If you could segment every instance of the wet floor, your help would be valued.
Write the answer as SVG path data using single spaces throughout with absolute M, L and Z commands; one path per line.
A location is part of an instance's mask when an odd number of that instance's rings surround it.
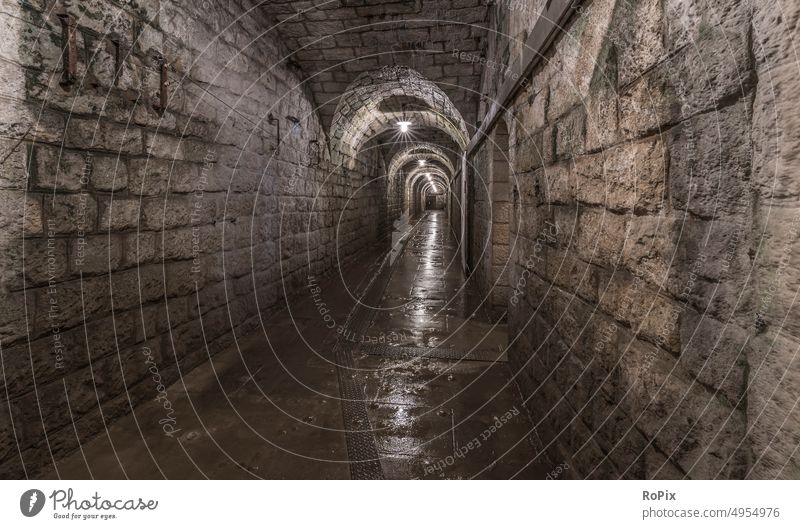
M 362 396 L 353 406 L 365 409 L 369 424 L 362 433 L 377 453 L 377 471 L 388 479 L 544 478 L 546 472 L 536 457 L 535 438 L 505 360 L 506 326 L 492 323 L 473 290 L 465 285 L 455 242 L 443 211 L 431 211 L 415 222 L 403 250 L 391 264 L 376 251 L 372 259 L 364 259 L 327 279 L 316 280 L 288 306 L 265 320 L 264 330 L 246 337 L 183 377 L 165 391 L 175 411 L 177 434 L 166 436 L 161 425 L 165 409 L 156 401 L 145 402 L 57 466 L 61 478 L 245 478 L 350 479 L 353 441 L 346 433 L 334 345 L 346 344 L 353 360 L 348 372 Z M 359 299 L 368 300 L 370 291 L 378 301 L 374 307 L 360 309 L 366 320 L 358 333 L 347 331 Z M 324 305 L 330 318 L 324 320 L 319 308 Z

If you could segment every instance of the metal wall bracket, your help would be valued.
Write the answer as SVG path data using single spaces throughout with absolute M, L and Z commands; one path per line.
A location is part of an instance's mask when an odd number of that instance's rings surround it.
M 62 28 L 62 40 L 63 44 L 62 55 L 62 62 L 63 68 L 60 83 L 62 87 L 69 87 L 75 83 L 77 75 L 77 57 L 76 26 L 75 19 L 67 13 L 63 13 L 58 15 Z
M 275 149 L 276 154 L 280 152 L 280 147 L 282 139 L 281 140 L 281 135 L 280 120 L 271 113 L 269 113 L 267 117 L 268 123 L 276 125 L 277 129 L 277 139 Z
M 163 56 L 159 55 L 156 59 L 159 69 L 159 74 L 160 78 L 159 83 L 159 97 L 157 105 L 154 105 L 154 109 L 160 114 L 162 114 L 166 111 L 168 103 L 169 68 L 169 64 Z
M 315 167 L 319 165 L 320 161 L 320 146 L 318 140 L 310 140 L 308 144 L 307 151 L 308 161 L 309 165 Z

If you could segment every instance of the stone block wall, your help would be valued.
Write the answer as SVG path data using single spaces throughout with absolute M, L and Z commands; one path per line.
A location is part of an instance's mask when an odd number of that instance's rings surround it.
M 491 167 L 493 160 L 493 145 L 489 142 L 483 142 L 468 159 L 467 168 L 467 194 L 466 201 L 467 213 L 466 226 L 467 264 L 471 279 L 477 287 L 482 297 L 488 300 L 491 296 L 492 275 L 491 271 L 492 255 L 491 247 L 492 215 L 491 188 Z
M 470 247 L 474 252 L 471 267 L 475 281 L 475 285 L 495 318 L 501 319 L 505 317 L 510 297 L 510 291 L 508 283 L 510 257 L 509 218 L 511 195 L 509 178 L 510 164 L 508 148 L 508 135 L 504 121 L 486 143 L 480 146 L 471 158 L 472 191 L 475 198 L 475 215 L 470 219 L 468 234 Z
M 449 218 L 449 223 L 453 234 L 456 239 L 460 239 L 462 226 L 462 212 L 463 208 L 462 199 L 462 174 L 460 170 L 450 179 L 450 187 L 449 208 L 448 212 Z
M 287 55 L 257 8 L 244 1 L 202 2 L 90 0 L 70 3 L 69 12 L 76 20 L 77 74 L 73 85 L 63 85 L 62 32 L 57 12 L 62 2 L 35 0 L 1 4 L 0 79 L 0 160 L 0 230 L 2 307 L 0 311 L 0 348 L 3 370 L 0 392 L 0 477 L 36 476 L 139 402 L 157 396 L 148 358 L 153 358 L 164 387 L 242 334 L 258 329 L 260 315 L 305 285 L 308 274 L 324 274 L 380 236 L 387 191 L 378 184 L 363 185 L 367 171 L 378 172 L 376 160 L 363 160 L 354 172 L 332 166 L 324 132 L 298 73 L 279 60 Z M 160 61 L 168 63 L 167 108 L 160 108 Z
M 800 260 L 799 121 L 791 107 L 800 93 L 800 74 L 790 43 L 798 31 L 800 8 L 793 2 L 658 0 L 598 0 L 581 3 L 524 90 L 518 94 L 509 112 L 513 193 L 511 254 L 510 357 L 547 459 L 553 466 L 568 462 L 572 478 L 800 478 L 800 406 L 796 293 Z

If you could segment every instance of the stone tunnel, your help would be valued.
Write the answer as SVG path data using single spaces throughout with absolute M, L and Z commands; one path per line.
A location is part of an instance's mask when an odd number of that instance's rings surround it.
M 799 4 L 794 1 L 698 0 L 4 0 L 0 8 L 0 458 L 0 478 L 413 479 L 747 479 L 800 478 L 800 136 Z

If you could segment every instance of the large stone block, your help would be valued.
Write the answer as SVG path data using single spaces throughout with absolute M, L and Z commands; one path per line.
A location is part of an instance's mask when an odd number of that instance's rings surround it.
M 34 321 L 36 306 L 36 296 L 31 292 L 20 291 L 4 295 L 7 301 L 0 305 L 0 343 L 7 344 L 15 342 L 29 335 L 36 325 Z
M 598 369 L 607 374 L 614 372 L 631 341 L 632 335 L 629 331 L 625 330 L 623 326 L 612 318 L 606 316 L 600 312 L 595 312 L 588 321 L 584 332 L 585 340 L 584 353 L 587 364 L 590 360 Z M 609 380 L 604 380 L 602 385 L 605 391 L 609 390 Z
M 555 138 L 554 144 L 555 148 L 555 156 L 559 159 L 565 159 L 585 153 L 586 126 L 586 115 L 585 111 L 581 106 L 564 116 L 556 122 L 554 130 Z
M 666 149 L 658 137 L 640 142 L 620 144 L 601 153 L 578 157 L 575 161 L 574 171 L 577 198 L 583 203 L 601 205 L 615 211 L 655 212 L 661 209 L 665 202 L 665 186 L 667 162 Z
M 707 113 L 685 121 L 670 130 L 668 142 L 670 154 L 669 175 L 671 201 L 675 208 L 688 211 L 704 218 L 746 215 L 750 206 L 750 171 L 752 147 L 750 139 L 750 113 L 747 103 L 741 102 L 715 112 Z
M 129 233 L 122 235 L 123 245 L 123 262 L 127 265 L 132 265 L 145 263 L 153 261 L 157 255 L 156 249 L 159 234 L 156 232 L 148 232 L 138 231 L 133 233 Z
M 783 208 L 773 206 L 760 214 L 754 224 L 754 233 L 759 245 L 752 252 L 754 267 L 753 274 L 755 281 L 750 282 L 752 293 L 752 306 L 747 307 L 750 320 L 759 331 L 768 328 L 796 337 L 800 336 L 800 319 L 796 316 L 800 310 L 796 301 L 795 294 L 800 286 L 800 269 L 796 266 L 798 252 L 800 248 L 800 212 L 794 208 Z
M 115 310 L 122 310 L 131 309 L 146 303 L 166 298 L 166 290 L 163 267 L 157 263 L 114 273 L 110 279 L 113 298 L 113 305 Z
M 727 479 L 743 478 L 746 471 L 747 457 L 743 443 L 745 431 L 744 413 L 727 406 L 698 384 L 686 379 L 670 357 L 650 351 L 649 345 L 631 347 L 620 369 L 620 391 L 625 395 L 620 404 L 630 416 L 635 417 L 637 426 L 655 445 L 658 449 L 685 470 L 689 477 L 704 479 L 722 478 Z
M 93 231 L 97 224 L 97 212 L 98 208 L 96 199 L 89 193 L 83 191 L 76 194 L 67 194 L 49 195 L 44 198 L 44 216 L 46 220 L 46 231 L 60 234 L 74 234 Z
M 201 197 L 174 195 L 170 195 L 166 198 L 160 197 L 146 198 L 142 200 L 142 228 L 148 230 L 161 230 L 190 225 L 194 219 L 202 219 L 206 221 L 216 220 L 216 199 L 211 194 Z
M 0 196 L 3 206 L 0 210 L 0 226 L 5 236 L 0 242 L 23 236 L 35 236 L 43 233 L 42 208 L 42 199 L 41 195 L 12 190 L 0 190 Z
M 585 142 L 586 152 L 596 152 L 609 147 L 617 142 L 619 138 L 619 100 L 616 87 L 603 86 L 592 91 L 586 104 L 587 108 Z
M 0 140 L 0 159 L 4 160 L 0 165 L 0 189 L 7 189 L 22 190 L 26 189 L 29 176 L 30 152 L 30 148 L 26 143 L 22 142 L 6 140 Z
M 133 198 L 104 198 L 101 202 L 98 229 L 111 232 L 139 228 L 140 220 L 140 200 Z
M 57 238 L 27 238 L 9 242 L 3 250 L 3 263 L 0 269 L 0 283 L 6 288 L 12 290 L 21 290 L 23 286 L 28 287 L 43 285 L 50 281 L 59 282 L 67 278 L 69 274 L 69 266 L 66 240 Z
M 116 77 L 116 57 L 118 52 L 117 45 L 110 40 L 102 38 L 97 38 L 92 35 L 84 34 L 83 37 L 86 54 L 86 74 L 83 82 L 96 87 L 103 87 L 107 90 L 113 87 Z
M 122 241 L 117 235 L 103 235 L 91 236 L 75 240 L 70 243 L 71 268 L 74 273 L 93 274 L 109 273 L 118 269 L 122 261 Z
M 688 309 L 684 311 L 681 323 L 681 341 L 682 347 L 679 361 L 689 374 L 705 386 L 718 391 L 731 407 L 742 408 L 744 404 L 747 359 L 750 355 L 749 334 L 734 324 L 721 322 Z
M 64 142 L 67 147 L 78 149 L 100 150 L 120 154 L 141 154 L 143 151 L 142 132 L 137 128 L 115 123 L 98 120 L 74 118 L 69 120 L 64 137 Z
M 739 219 L 734 223 L 716 220 L 706 221 L 683 218 L 674 220 L 671 238 L 676 249 L 671 263 L 670 278 L 666 287 L 675 298 L 698 308 L 723 321 L 731 317 L 741 318 L 748 314 L 753 319 L 755 291 L 748 285 L 753 283 L 750 236 L 747 232 L 747 219 Z
M 800 95 L 800 80 L 796 63 L 790 63 L 782 66 L 772 66 L 760 76 L 761 81 L 757 87 L 752 109 L 752 186 L 761 200 L 770 203 L 783 203 L 795 205 L 800 192 L 800 185 L 796 176 L 800 167 L 800 160 L 797 155 L 800 150 L 800 120 L 792 104 Z
M 524 173 L 542 167 L 548 158 L 544 152 L 544 135 L 543 131 L 533 132 L 526 131 L 518 134 L 518 140 L 516 144 L 513 148 L 513 171 L 517 173 Z
M 750 54 L 746 34 L 737 35 L 735 39 L 720 38 L 712 31 L 700 35 L 695 45 L 686 47 L 644 74 L 641 78 L 624 89 L 620 96 L 620 129 L 626 137 L 633 138 L 664 131 L 670 126 L 701 112 L 722 107 L 731 99 L 739 99 L 746 95 L 752 86 Z
M 33 390 L 34 376 L 37 384 L 44 384 L 63 376 L 67 373 L 88 365 L 89 361 L 115 353 L 119 347 L 125 346 L 133 342 L 134 334 L 134 321 L 131 314 L 116 314 L 68 329 L 58 329 L 35 340 L 24 341 L 19 345 L 3 350 L 3 358 L 6 368 L 6 378 L 3 383 L 10 396 L 14 397 Z
M 798 479 L 800 475 L 800 460 L 797 449 L 800 444 L 800 415 L 797 404 L 800 399 L 798 374 L 800 370 L 800 359 L 797 354 L 798 344 L 797 339 L 775 333 L 768 333 L 754 338 L 750 355 L 748 359 L 747 428 L 752 454 L 752 469 L 749 477 L 757 479 Z
M 43 110 L 41 104 L 31 103 L 25 104 L 17 102 L 13 105 L 8 104 L 0 107 L 0 132 L 4 137 L 19 140 L 26 138 L 34 142 L 45 142 L 60 143 L 63 138 L 65 123 L 65 118 L 63 114 L 49 110 Z
M 90 320 L 100 313 L 106 314 L 111 307 L 108 281 L 108 277 L 98 276 L 64 282 L 30 291 L 28 295 L 35 293 L 36 299 L 35 327 L 36 331 L 32 336 L 50 332 L 55 328 L 68 329 L 86 320 Z
M 156 239 L 160 250 L 156 253 L 164 260 L 181 259 L 189 259 L 194 257 L 206 249 L 205 240 L 201 238 L 201 232 L 199 227 L 189 227 L 170 230 L 165 230 L 159 233 Z
M 100 0 L 91 0 L 81 5 L 80 12 L 80 25 L 87 28 L 100 35 L 111 34 L 117 35 L 129 42 L 133 42 L 133 17 L 129 11 L 120 9 L 109 9 L 107 2 Z
M 732 1 L 720 0 L 715 0 L 707 2 L 700 0 L 667 0 L 664 4 L 665 41 L 667 50 L 672 53 L 684 47 L 697 45 L 698 41 L 712 31 L 720 40 L 746 33 L 748 24 L 751 4 L 747 1 L 737 0 Z
M 597 298 L 598 281 L 596 268 L 579 258 L 573 253 L 544 247 L 539 253 L 545 255 L 544 263 L 545 275 L 555 284 L 564 289 L 572 292 L 589 302 L 595 302 Z
M 786 36 L 796 34 L 800 17 L 800 7 L 796 3 L 785 1 L 770 3 L 752 3 L 752 28 L 753 52 L 755 56 L 760 76 L 770 76 L 769 71 L 784 66 L 793 65 L 796 79 L 797 58 L 793 44 L 795 39 Z M 737 11 L 743 11 L 751 4 L 741 1 L 737 7 Z
M 672 217 L 662 216 L 639 216 L 631 219 L 627 236 L 624 242 L 620 263 L 635 275 L 653 286 L 666 289 L 670 275 L 670 270 L 677 266 L 675 257 L 677 241 L 676 232 L 680 232 L 679 220 Z
M 665 296 L 657 289 L 650 287 L 641 279 L 622 270 L 616 270 L 599 276 L 599 305 L 604 311 L 631 328 L 637 336 L 676 354 L 680 351 L 680 324 L 683 306 Z
M 94 156 L 91 165 L 91 176 L 90 180 L 93 188 L 100 191 L 119 191 L 126 188 L 128 184 L 128 172 L 127 167 L 123 160 L 116 157 L 102 156 Z
M 165 160 L 152 157 L 127 160 L 127 165 L 129 172 L 129 191 L 134 194 L 147 196 L 152 195 L 162 195 L 168 190 L 174 162 L 170 160 Z
M 55 37 L 59 32 L 54 21 L 40 15 L 31 9 L 26 9 L 27 6 L 10 4 L 5 6 L 0 19 L 0 27 L 5 38 L 0 44 L 0 54 L 6 61 L 22 65 L 27 68 L 33 68 L 53 71 L 58 69 L 61 55 L 61 51 Z
M 602 266 L 615 267 L 620 260 L 623 246 L 625 241 L 628 228 L 628 218 L 623 215 L 618 215 L 605 210 L 593 209 L 583 209 L 580 213 L 577 229 L 577 236 L 574 242 L 575 249 L 580 257 L 585 261 Z
M 618 470 L 617 475 L 609 477 L 614 478 L 623 477 L 629 479 L 646 479 L 650 477 L 646 470 L 646 455 L 648 446 L 648 441 L 635 426 L 634 420 L 627 416 L 617 405 L 609 406 L 613 411 L 593 431 L 595 440 Z
M 665 55 L 663 43 L 663 17 L 662 2 L 658 0 L 636 0 L 630 1 L 616 2 L 615 8 L 610 31 L 607 36 L 617 49 L 618 59 L 618 77 L 620 86 L 626 85 L 633 81 L 660 61 Z
M 543 204 L 574 204 L 577 195 L 576 190 L 577 184 L 575 173 L 570 170 L 570 162 L 547 166 L 534 172 L 531 179 L 532 189 L 526 190 L 523 200 L 529 195 L 529 203 L 536 205 Z

